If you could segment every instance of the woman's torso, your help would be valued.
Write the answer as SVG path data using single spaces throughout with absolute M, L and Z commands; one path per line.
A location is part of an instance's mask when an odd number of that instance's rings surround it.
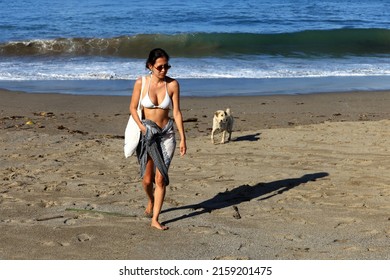
M 156 123 L 160 128 L 164 127 L 167 123 L 169 119 L 169 111 L 172 105 L 171 97 L 168 88 L 168 84 L 167 80 L 170 80 L 167 76 L 162 83 L 158 83 L 156 84 L 152 83 L 150 75 L 145 80 L 145 86 L 143 91 L 141 94 L 141 104 L 143 108 L 145 118 L 150 120 Z

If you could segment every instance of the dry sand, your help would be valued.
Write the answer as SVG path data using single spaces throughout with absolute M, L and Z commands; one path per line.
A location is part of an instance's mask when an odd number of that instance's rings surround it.
M 164 232 L 149 228 L 150 220 L 143 216 L 146 199 L 140 184 L 136 157 L 125 159 L 123 155 L 123 133 L 128 117 L 129 97 L 85 96 L 50 94 L 30 94 L 0 91 L 0 144 L 0 259 L 266 259 L 301 260 L 314 259 L 390 259 L 390 92 L 364 92 L 282 96 L 211 98 L 183 98 L 182 107 L 188 139 L 188 153 L 185 157 L 175 156 L 170 171 L 170 180 L 161 218 L 171 228 Z M 230 107 L 235 118 L 235 123 L 232 142 L 225 144 L 211 145 L 210 134 L 213 111 Z

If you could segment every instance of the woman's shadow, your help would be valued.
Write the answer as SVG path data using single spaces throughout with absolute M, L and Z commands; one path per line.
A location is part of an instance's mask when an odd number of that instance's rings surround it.
M 214 210 L 225 208 L 258 198 L 257 201 L 265 200 L 289 190 L 302 184 L 328 176 L 329 174 L 325 172 L 321 172 L 317 173 L 307 174 L 299 178 L 293 178 L 275 181 L 267 183 L 259 183 L 253 186 L 247 185 L 242 185 L 235 188 L 234 189 L 219 193 L 212 198 L 196 204 L 187 205 L 179 207 L 167 208 L 160 213 L 164 213 L 177 210 L 190 209 L 195 211 L 166 221 L 165 220 L 164 224 L 170 223 L 200 215 L 205 213 L 209 213 Z

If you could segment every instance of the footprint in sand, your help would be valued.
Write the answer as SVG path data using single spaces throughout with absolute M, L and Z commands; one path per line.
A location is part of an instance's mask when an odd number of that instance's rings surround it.
M 42 242 L 42 244 L 49 247 L 53 247 L 59 244 L 56 243 L 58 242 L 50 241 L 44 241 L 46 242 Z
M 189 230 L 194 233 L 209 234 L 217 234 L 218 232 L 218 231 L 208 226 L 195 226 L 189 229 Z
M 70 246 L 70 243 L 68 242 L 58 242 L 50 241 L 46 241 L 42 243 L 44 245 L 49 247 L 53 247 L 58 246 L 65 247 Z
M 65 220 L 64 223 L 64 224 L 69 225 L 73 225 L 77 223 L 77 218 L 69 218 Z
M 359 220 L 351 218 L 346 218 L 348 219 L 344 219 L 344 220 L 337 223 L 335 227 L 334 225 L 335 230 L 337 228 L 342 228 L 355 223 L 362 222 Z
M 60 191 L 64 189 L 67 185 L 67 182 L 65 181 L 61 181 L 63 182 L 55 182 L 48 184 L 44 187 L 44 191 L 51 191 L 55 190 L 56 191 Z
M 302 241 L 302 236 L 298 236 L 290 234 L 288 234 L 282 237 L 285 237 L 283 238 L 289 241 Z
M 48 208 L 53 207 L 58 205 L 59 204 L 55 201 L 51 201 L 41 200 L 40 205 L 43 208 Z
M 81 234 L 80 233 L 77 237 L 77 240 L 80 242 L 85 242 L 93 240 L 91 239 L 93 238 L 89 235 L 85 233 Z

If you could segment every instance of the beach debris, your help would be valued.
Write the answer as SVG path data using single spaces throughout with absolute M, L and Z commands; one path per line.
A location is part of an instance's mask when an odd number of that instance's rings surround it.
M 184 122 L 196 122 L 199 120 L 196 118 L 188 118 L 184 120 L 182 121 Z
M 24 118 L 26 117 L 22 116 L 4 116 L 6 117 L 2 117 L 1 120 L 12 120 Z
M 35 116 L 48 117 L 53 117 L 56 115 L 52 112 L 35 112 L 33 113 Z
M 50 216 L 37 218 L 36 220 L 39 221 L 46 221 L 56 219 L 64 218 L 64 216 L 62 215 L 57 215 L 53 216 Z
M 237 206 L 234 206 L 232 207 L 235 212 L 234 211 L 233 217 L 236 219 L 241 219 L 241 215 L 240 214 Z
M 32 125 L 35 123 L 31 120 L 29 120 L 24 124 L 28 125 Z
M 89 133 L 84 131 L 78 130 L 71 130 L 68 128 L 62 125 L 60 125 L 56 127 L 58 128 L 56 129 L 63 130 L 67 130 L 69 133 L 74 134 L 79 134 L 86 135 Z
M 103 135 L 103 137 L 111 139 L 124 139 L 124 136 L 123 135 L 119 135 L 105 134 L 107 135 Z
M 74 134 L 79 134 L 86 135 L 89 133 L 84 131 L 78 130 L 67 130 L 71 133 Z

